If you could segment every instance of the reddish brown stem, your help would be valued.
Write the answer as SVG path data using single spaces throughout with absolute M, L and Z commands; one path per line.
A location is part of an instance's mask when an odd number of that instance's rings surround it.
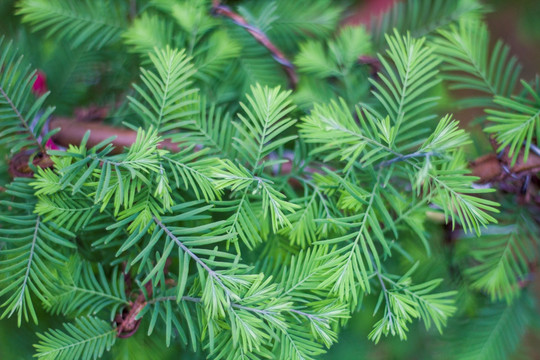
M 123 151 L 124 147 L 129 147 L 135 142 L 136 136 L 136 132 L 123 128 L 118 128 L 94 122 L 81 122 L 66 118 L 56 118 L 51 121 L 51 129 L 62 128 L 54 137 L 54 141 L 62 146 L 79 145 L 86 131 L 92 131 L 86 146 L 91 147 L 112 136 L 116 136 L 116 139 L 112 142 L 115 147 L 114 153 L 118 153 Z M 505 156 L 499 159 L 495 154 L 490 154 L 477 159 L 469 164 L 473 175 L 479 177 L 479 183 L 486 183 L 504 180 L 510 174 L 518 177 L 523 175 L 532 174 L 540 170 L 540 156 L 530 153 L 527 162 L 523 162 L 523 153 L 518 158 L 518 160 L 514 166 L 510 166 L 510 160 Z M 172 152 L 177 152 L 182 148 L 168 140 L 161 142 L 160 147 L 170 150 Z M 290 170 L 290 166 L 282 166 L 282 172 Z
M 221 4 L 221 1 L 213 0 L 212 13 L 218 15 L 226 17 L 232 20 L 236 24 L 242 27 L 252 35 L 255 39 L 259 43 L 269 50 L 275 60 L 282 66 L 286 73 L 289 80 L 290 87 L 294 89 L 298 82 L 298 77 L 294 66 L 291 61 L 289 61 L 282 51 L 277 48 L 263 31 L 251 25 L 240 15 L 227 6 Z
M 135 141 L 137 136 L 136 132 L 128 129 L 109 126 L 95 122 L 87 122 L 73 121 L 73 119 L 59 117 L 51 120 L 50 127 L 52 129 L 60 128 L 62 130 L 53 136 L 53 141 L 62 146 L 67 147 L 70 145 L 79 145 L 84 136 L 87 131 L 91 131 L 87 144 L 88 148 L 95 146 L 104 140 L 113 136 L 116 136 L 112 143 L 114 146 L 113 153 L 121 153 L 125 147 L 130 147 Z M 167 149 L 173 152 L 178 152 L 181 148 L 167 139 L 160 143 L 159 147 Z
M 140 324 L 140 319 L 136 319 L 139 313 L 143 310 L 147 303 L 145 294 L 141 291 L 135 301 L 131 304 L 127 313 L 123 314 L 118 314 L 115 320 L 117 324 L 117 336 L 120 338 L 126 338 L 130 337 L 135 334 Z M 153 289 L 151 280 L 145 284 L 146 295 L 151 298 Z

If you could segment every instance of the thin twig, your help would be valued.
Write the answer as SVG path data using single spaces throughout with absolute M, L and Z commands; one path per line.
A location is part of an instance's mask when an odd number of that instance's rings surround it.
M 411 158 L 424 157 L 428 157 L 433 156 L 438 154 L 435 152 L 429 151 L 431 152 L 424 152 L 418 151 L 413 153 L 405 155 L 401 155 L 387 161 L 385 161 L 381 163 L 376 167 L 379 168 L 385 167 L 392 164 L 396 162 L 404 161 Z
M 205 270 L 206 270 L 211 277 L 219 284 L 225 292 L 229 298 L 233 296 L 232 295 L 229 289 L 222 281 L 218 273 L 210 268 L 206 263 L 186 246 L 162 223 L 157 217 L 153 216 L 155 222 L 167 235 L 170 238 L 186 253 L 198 264 Z
M 255 308 L 242 305 L 235 303 L 231 303 L 231 307 L 263 315 L 276 315 L 276 313 L 268 310 L 260 309 Z M 293 313 L 306 317 L 312 321 L 327 322 L 327 320 L 319 317 L 318 316 L 294 309 L 290 309 L 286 311 Z M 167 296 L 163 297 L 156 298 L 147 302 L 147 304 L 153 304 L 157 302 L 164 301 L 176 301 L 178 297 L 174 296 Z M 187 301 L 197 303 L 202 303 L 202 298 L 193 297 L 189 296 L 183 296 L 180 301 Z
M 277 48 L 263 31 L 251 25 L 240 15 L 227 6 L 223 5 L 220 0 L 213 0 L 212 13 L 218 15 L 226 17 L 230 19 L 236 24 L 240 26 L 250 33 L 254 38 L 258 42 L 270 51 L 273 57 L 284 69 L 289 80 L 290 87 L 294 89 L 298 82 L 298 77 L 294 66 L 290 60 L 289 61 L 282 51 Z

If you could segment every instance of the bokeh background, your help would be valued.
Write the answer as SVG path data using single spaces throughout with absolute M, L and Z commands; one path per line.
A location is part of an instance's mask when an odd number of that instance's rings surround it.
M 330 360 L 368 359 L 400 360 L 412 359 L 444 359 L 449 355 L 439 351 L 441 344 L 452 340 L 457 334 L 446 333 L 442 337 L 433 332 L 427 334 L 423 325 L 416 323 L 411 324 L 409 341 L 401 341 L 395 338 L 386 338 L 376 345 L 367 340 L 367 335 L 370 331 L 372 325 L 370 321 L 373 311 L 374 303 L 367 303 L 364 311 L 355 314 L 340 336 L 339 342 L 321 359 Z M 493 39 L 501 38 L 511 47 L 512 53 L 518 57 L 524 67 L 523 76 L 531 79 L 540 73 L 540 0 L 485 0 L 493 8 L 487 18 Z M 43 332 L 53 324 L 47 314 L 43 313 L 39 324 L 24 324 L 19 329 L 15 319 L 5 319 L 0 321 L 0 360 L 8 360 L 31 359 L 33 354 L 32 344 L 38 342 L 34 332 Z M 137 335 L 118 343 L 130 348 L 131 352 L 127 353 L 118 348 L 116 353 L 108 354 L 107 358 L 136 360 L 199 359 L 196 354 L 183 353 L 181 349 L 173 347 L 167 349 L 161 338 L 148 338 L 142 330 Z M 355 2 L 344 22 L 352 24 L 366 22 L 370 17 L 387 9 L 395 0 L 368 0 Z M 540 319 L 534 319 L 533 325 L 514 359 L 540 359 L 540 351 L 537 346 L 540 342 Z M 13 0 L 0 0 L 0 34 L 9 34 L 20 26 L 18 17 L 14 15 Z M 457 119 L 468 122 L 479 114 L 470 112 L 457 113 Z M 540 300 L 540 279 L 536 278 L 534 288 Z M 151 359 L 146 355 L 142 359 L 138 354 L 149 354 L 148 347 L 153 349 Z M 432 271 L 437 272 L 437 262 L 434 258 Z M 309 7 L 309 0 L 290 0 L 294 1 L 305 1 Z M 146 350 L 138 352 L 138 347 Z

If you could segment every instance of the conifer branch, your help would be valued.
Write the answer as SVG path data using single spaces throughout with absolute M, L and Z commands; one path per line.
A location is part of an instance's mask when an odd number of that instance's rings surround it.
M 155 222 L 167 235 L 170 238 L 186 253 L 199 265 L 212 277 L 225 292 L 227 296 L 231 297 L 231 292 L 229 288 L 223 283 L 218 273 L 210 268 L 201 258 L 194 253 L 185 245 L 170 231 L 168 227 L 163 224 L 156 216 L 152 216 Z
M 133 336 L 144 323 L 150 337 L 164 336 L 166 345 L 218 360 L 255 359 L 315 360 L 335 343 L 351 315 L 365 308 L 362 298 L 372 297 L 377 318 L 368 338 L 376 342 L 387 336 L 416 336 L 415 320 L 441 332 L 455 313 L 470 314 L 473 306 L 489 307 L 487 299 L 520 302 L 538 262 L 538 222 L 533 201 L 538 201 L 540 82 L 522 82 L 523 92 L 512 91 L 519 80 L 516 62 L 500 42 L 490 54 L 487 30 L 479 21 L 480 1 L 410 0 L 396 5 L 374 28 L 338 26 L 346 7 L 342 1 L 314 0 L 307 5 L 298 1 L 158 0 L 139 8 L 140 1 L 125 0 L 111 8 L 108 0 L 17 0 L 19 12 L 33 30 L 45 29 L 27 36 L 51 39 L 33 49 L 24 37 L 16 39 L 34 60 L 47 75 L 61 114 L 86 101 L 111 105 L 74 110 L 74 119 L 50 116 L 54 108 L 42 109 L 47 97 L 43 76 L 36 79 L 31 67 L 7 45 L 0 46 L 0 146 L 15 155 L 10 165 L 24 163 L 24 174 L 34 179 L 17 178 L 0 193 L 0 317 L 18 316 L 18 321 L 41 320 L 40 304 L 49 313 L 75 319 L 59 330 L 53 328 L 38 336 L 37 357 L 92 360 L 100 357 L 120 339 Z M 482 90 L 490 96 L 469 100 L 469 104 L 487 104 L 495 153 L 469 164 L 464 155 L 474 139 L 450 114 L 443 117 L 436 101 L 453 87 Z M 527 323 L 497 328 L 496 342 L 487 334 L 485 356 L 497 353 L 497 344 L 503 344 L 507 355 Z M 455 304 L 456 290 L 474 292 L 479 301 Z M 101 49 L 83 66 L 75 48 Z M 520 221 L 504 212 L 517 201 L 522 204 Z M 436 244 L 460 237 L 450 254 Z M 113 358 L 124 345 L 130 354 L 139 341 L 128 341 L 113 349 Z M 466 280 L 455 287 L 454 267 Z M 114 106 L 109 122 L 121 128 L 100 123 Z M 297 91 L 284 91 L 277 85 L 284 81 Z M 434 232 L 433 221 L 451 225 Z M 66 79 L 61 70 L 81 68 Z M 132 85 L 137 65 L 141 74 Z M 126 99 L 116 103 L 110 96 Z
M 231 303 L 230 306 L 234 308 L 260 314 L 265 316 L 270 315 L 276 315 L 277 313 L 269 310 L 261 309 L 250 307 L 236 303 Z M 318 321 L 323 323 L 327 323 L 328 319 L 324 319 L 315 315 L 307 313 L 303 311 L 291 308 L 290 309 L 286 309 L 286 311 L 305 317 L 312 321 Z M 178 298 L 175 296 L 163 296 L 151 300 L 146 303 L 149 304 L 154 304 L 158 302 L 167 301 L 177 301 Z M 202 298 L 198 297 L 188 296 L 182 296 L 180 301 L 186 301 L 196 303 L 202 303 Z
M 124 148 L 129 148 L 135 141 L 137 135 L 135 131 L 124 128 L 115 127 L 95 122 L 88 122 L 78 121 L 77 119 L 56 117 L 50 120 L 50 125 L 51 129 L 61 129 L 58 133 L 53 136 L 54 141 L 63 146 L 74 145 L 78 146 L 87 131 L 91 131 L 87 146 L 91 147 L 112 136 L 117 136 L 111 143 L 115 146 L 111 153 L 121 153 Z M 482 156 L 472 161 L 469 167 L 473 176 L 479 177 L 478 183 L 483 184 L 495 181 L 502 181 L 509 172 L 518 176 L 540 170 L 540 155 L 532 150 L 526 162 L 522 160 L 524 155 L 520 155 L 515 165 L 507 167 L 507 172 L 503 167 L 503 162 L 494 154 L 490 154 Z M 435 152 L 416 152 L 404 155 L 391 151 L 397 157 L 380 163 L 378 167 L 385 167 L 397 162 L 405 161 L 414 158 L 435 155 Z M 174 153 L 181 151 L 184 147 L 167 139 L 163 139 L 157 147 L 166 149 Z M 286 174 L 288 169 L 282 168 L 282 174 Z M 361 138 L 364 140 L 374 142 L 371 139 Z M 318 168 L 313 170 L 317 172 Z M 199 148 L 195 147 L 195 151 Z

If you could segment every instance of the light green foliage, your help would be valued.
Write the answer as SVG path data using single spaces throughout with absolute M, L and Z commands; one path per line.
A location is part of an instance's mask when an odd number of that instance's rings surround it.
M 72 147 L 66 152 L 56 152 L 57 157 L 53 157 L 56 173 L 50 169 L 40 170 L 36 182 L 32 183 L 35 187 L 40 200 L 36 210 L 50 219 L 70 225 L 77 221 L 76 217 L 81 221 L 76 225 L 77 229 L 90 219 L 87 213 L 97 210 L 91 204 L 99 205 L 99 211 L 104 211 L 111 201 L 113 205 L 111 210 L 121 220 L 128 218 L 131 223 L 129 227 L 130 232 L 146 224 L 153 216 L 157 216 L 170 209 L 173 201 L 170 194 L 171 190 L 167 178 L 161 176 L 164 170 L 163 165 L 160 161 L 160 155 L 168 152 L 156 149 L 160 139 L 151 128 L 149 132 L 140 131 L 136 141 L 126 154 L 108 156 L 112 149 L 111 138 L 90 149 L 85 148 L 86 140 L 78 147 Z M 83 199 L 76 202 L 75 208 L 65 207 L 76 198 Z M 148 180 L 148 176 L 152 177 L 153 183 Z
M 3 318 L 16 315 L 18 322 L 41 319 L 41 308 L 51 314 L 52 328 L 38 335 L 37 357 L 47 359 L 98 359 L 113 347 L 112 354 L 151 356 L 140 338 L 159 339 L 158 347 L 171 347 L 176 357 L 183 351 L 212 359 L 317 359 L 339 340 L 339 334 L 353 316 L 361 319 L 365 338 L 377 343 L 392 335 L 404 341 L 425 331 L 430 340 L 453 325 L 451 318 L 473 315 L 465 329 L 470 337 L 451 343 L 459 358 L 502 358 L 515 349 L 528 324 L 525 288 L 537 256 L 538 226 L 533 207 L 525 206 L 513 215 L 514 199 L 506 198 L 470 174 L 465 152 L 474 139 L 440 99 L 447 87 L 481 92 L 463 105 L 488 107 L 489 132 L 515 160 L 525 143 L 525 158 L 539 136 L 538 89 L 524 81 L 521 93 L 516 90 L 520 67 L 500 41 L 490 52 L 489 37 L 481 18 L 484 8 L 476 1 L 411 0 L 398 4 L 371 28 L 348 26 L 337 29 L 345 3 L 325 0 L 313 1 L 309 6 L 299 1 L 240 2 L 231 7 L 293 59 L 299 78 L 298 88 L 286 90 L 287 75 L 265 47 L 229 18 L 213 15 L 209 0 L 165 0 L 126 2 L 115 1 L 21 0 L 16 5 L 23 20 L 68 53 L 47 81 L 75 82 L 59 88 L 74 95 L 54 97 L 62 109 L 71 111 L 79 101 L 106 103 L 112 108 L 106 121 L 131 128 L 136 137 L 128 148 L 115 148 L 113 137 L 89 147 L 90 132 L 79 143 L 58 151 L 44 147 L 51 135 L 44 126 L 53 108 L 42 111 L 46 96 L 33 98 L 30 92 L 34 74 L 8 41 L 0 41 L 0 146 L 28 157 L 19 160 L 33 178 L 15 178 L 0 194 L 0 293 Z M 444 242 L 440 225 L 444 223 L 453 237 Z M 86 74 L 60 76 L 60 67 Z M 62 328 L 54 325 L 60 315 L 67 319 Z M 137 332 L 135 341 L 123 339 Z
M 262 3 L 253 7 L 250 3 L 249 8 L 251 13 L 259 14 L 261 20 L 264 19 L 269 37 L 282 49 L 286 51 L 291 51 L 297 48 L 299 43 L 307 38 L 323 38 L 331 34 L 334 30 L 339 20 L 342 10 L 341 5 L 329 0 L 324 0 L 315 2 L 308 7 L 300 2 L 293 2 L 285 0 L 276 0 Z
M 456 292 L 452 291 L 441 293 L 430 293 L 441 284 L 441 280 L 432 280 L 425 283 L 417 284 L 412 284 L 409 276 L 414 272 L 417 264 L 398 280 L 392 280 L 392 275 L 383 275 L 376 269 L 376 273 L 382 287 L 382 291 L 379 297 L 377 308 L 384 302 L 384 314 L 382 319 L 377 322 L 369 336 L 376 342 L 380 341 L 381 336 L 391 334 L 396 335 L 403 339 L 407 339 L 407 323 L 411 322 L 413 318 L 419 318 L 423 320 L 427 329 L 430 329 L 432 322 L 440 333 L 446 324 L 448 317 L 453 315 L 456 310 L 452 299 Z
M 484 130 L 490 134 L 494 134 L 499 144 L 498 152 L 507 148 L 514 164 L 520 154 L 520 150 L 524 144 L 523 161 L 527 160 L 534 137 L 538 138 L 540 131 L 540 99 L 538 93 L 528 84 L 522 80 L 523 92 L 516 96 L 517 79 L 519 79 L 521 67 L 516 58 L 509 55 L 510 49 L 499 40 L 490 52 L 489 34 L 485 24 L 476 20 L 465 20 L 447 30 L 441 31 L 442 37 L 435 41 L 437 52 L 443 55 L 447 64 L 443 69 L 449 73 L 446 77 L 453 83 L 453 89 L 470 89 L 482 93 L 482 97 L 470 97 L 463 105 L 478 107 L 487 107 L 488 119 L 495 123 Z
M 155 47 L 164 48 L 171 43 L 172 37 L 172 27 L 170 23 L 162 20 L 158 15 L 145 13 L 140 18 L 135 19 L 131 25 L 123 35 L 125 43 L 134 52 L 146 57 Z
M 259 173 L 261 169 L 259 163 L 274 150 L 297 137 L 295 135 L 287 136 L 280 135 L 296 123 L 286 116 L 295 108 L 291 104 L 290 95 L 290 91 L 284 92 L 280 92 L 279 88 L 270 89 L 266 88 L 262 89 L 259 85 L 251 89 L 253 96 L 248 96 L 249 107 L 242 103 L 241 106 L 246 115 L 240 114 L 237 129 L 239 133 L 239 137 L 236 143 L 236 148 L 241 156 L 253 167 L 255 172 Z
M 133 85 L 144 103 L 134 98 L 130 98 L 131 104 L 136 113 L 140 116 L 145 126 L 155 128 L 159 133 L 166 132 L 179 126 L 177 122 L 193 114 L 190 111 L 195 99 L 192 95 L 198 90 L 190 88 L 191 83 L 190 78 L 195 71 L 183 51 L 179 51 L 168 49 L 157 51 L 149 56 L 157 71 L 157 74 L 141 68 L 141 79 L 147 89 L 143 89 L 137 85 Z
M 383 56 L 378 55 L 386 73 L 380 74 L 380 82 L 370 80 L 376 89 L 374 94 L 392 121 L 392 127 L 386 132 L 391 132 L 391 136 L 386 136 L 390 147 L 395 147 L 402 151 L 404 142 L 407 149 L 416 145 L 415 139 L 421 139 L 424 133 L 430 129 L 426 127 L 428 122 L 433 121 L 433 116 L 428 113 L 437 103 L 438 97 L 427 96 L 431 89 L 438 84 L 437 71 L 439 61 L 425 44 L 425 37 L 418 40 L 409 37 L 402 37 L 396 31 L 393 37 L 387 37 L 388 47 L 387 54 L 392 63 L 387 62 Z
M 110 319 L 112 320 L 120 307 L 128 304 L 126 297 L 124 282 L 118 267 L 115 267 L 110 278 L 111 284 L 102 265 L 98 263 L 96 275 L 91 263 L 81 259 L 76 256 L 72 256 L 63 268 L 58 268 L 59 277 L 58 278 L 59 282 L 48 299 L 48 309 L 54 313 L 77 315 L 87 313 L 95 314 L 100 313 L 102 309 L 107 309 L 110 314 Z

